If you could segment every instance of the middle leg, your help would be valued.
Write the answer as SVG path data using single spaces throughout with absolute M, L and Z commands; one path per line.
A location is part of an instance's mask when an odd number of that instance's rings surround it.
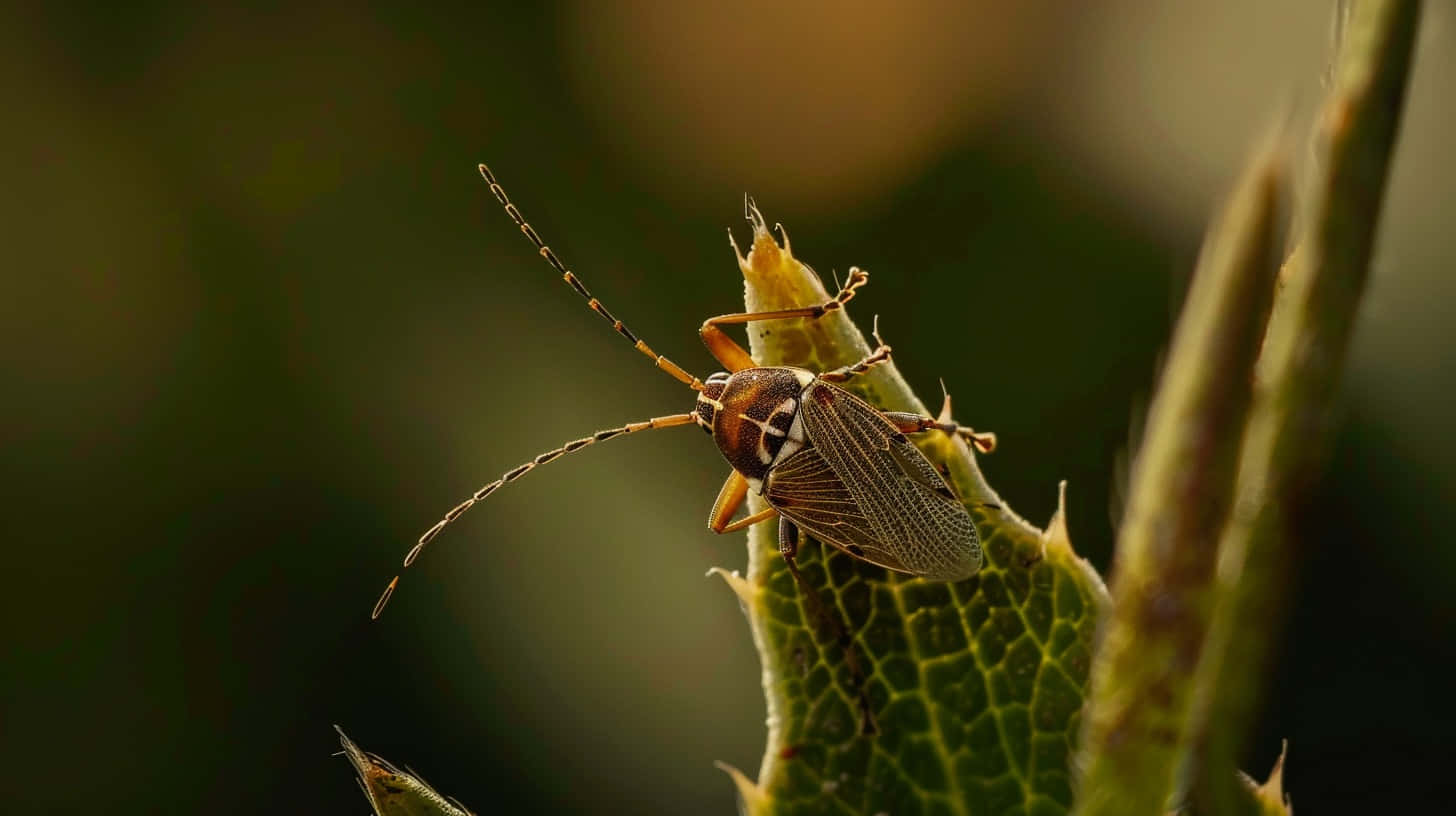
M 841 383 L 865 373 L 875 367 L 890 360 L 892 350 L 890 346 L 884 342 L 878 331 L 878 319 L 876 316 L 872 332 L 877 346 L 868 356 L 856 363 L 819 374 L 819 379 L 833 383 Z

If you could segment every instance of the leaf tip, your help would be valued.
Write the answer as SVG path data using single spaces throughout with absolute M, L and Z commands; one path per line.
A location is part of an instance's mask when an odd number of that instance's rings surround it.
M 772 231 L 751 197 L 745 197 L 745 217 L 752 229 L 752 237 L 746 256 L 740 249 L 730 229 L 730 242 L 733 247 L 739 268 L 750 288 L 761 293 L 775 293 L 786 302 L 797 304 L 822 300 L 827 296 L 817 276 L 794 257 L 786 230 L 781 224 L 775 224 Z M 779 307 L 759 305 L 750 310 L 766 310 Z M 778 231 L 778 239 L 772 233 Z
M 752 235 L 747 256 L 740 249 L 730 228 L 729 237 L 741 270 L 745 276 L 751 280 L 755 274 L 765 274 L 782 262 L 784 256 L 791 257 L 786 233 L 782 247 L 775 241 L 754 199 L 745 193 L 744 202 L 744 218 L 750 224 Z
M 713 762 L 715 766 L 727 774 L 733 782 L 742 802 L 741 812 L 745 814 L 754 814 L 766 812 L 768 797 L 765 791 L 761 788 L 738 769 L 730 764 L 720 760 Z

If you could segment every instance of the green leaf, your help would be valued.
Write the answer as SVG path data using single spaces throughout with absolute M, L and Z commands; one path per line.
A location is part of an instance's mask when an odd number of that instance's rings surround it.
M 470 811 L 440 795 L 416 775 L 402 771 L 381 757 L 364 751 L 345 735 L 340 727 L 336 726 L 345 757 L 349 760 L 358 775 L 361 788 L 377 816 L 474 816 Z
M 769 734 L 757 782 L 730 768 L 749 813 L 937 814 L 1066 813 L 1071 803 L 1070 754 L 1078 728 L 1093 634 L 1107 594 L 1095 571 L 1072 551 L 1060 509 L 1045 533 L 1015 515 L 984 481 L 971 451 L 959 439 L 933 431 L 918 435 L 917 444 L 948 477 L 978 523 L 986 561 L 978 575 L 956 584 L 937 583 L 889 572 L 811 540 L 800 547 L 800 570 L 851 635 L 850 655 L 797 586 L 779 554 L 774 525 L 760 524 L 750 530 L 748 576 L 725 575 L 743 602 L 762 661 Z M 818 319 L 749 324 L 752 357 L 761 365 L 795 364 L 821 371 L 857 362 L 871 351 L 864 337 L 843 312 Z M 786 235 L 780 247 L 754 210 L 749 210 L 755 236 L 748 257 L 740 257 L 750 312 L 822 303 L 829 296 L 816 273 L 793 258 Z M 849 387 L 882 409 L 926 412 L 890 362 L 850 382 Z

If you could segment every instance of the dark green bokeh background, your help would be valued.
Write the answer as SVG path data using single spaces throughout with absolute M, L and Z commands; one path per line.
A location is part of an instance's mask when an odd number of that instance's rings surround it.
M 922 8 L 897 15 L 867 4 L 793 12 L 751 2 L 726 17 L 571 3 L 551 7 L 202 10 L 179 4 L 9 9 L 0 20 L 5 295 L 0 296 L 6 573 L 3 717 L 6 812 L 364 812 L 330 724 L 481 811 L 732 813 L 732 790 L 714 758 L 755 773 L 764 732 L 758 668 L 736 601 L 705 569 L 743 566 L 742 541 L 708 534 L 703 520 L 726 467 L 698 432 L 674 431 L 611 443 L 532 475 L 453 528 L 406 578 L 388 616 L 371 625 L 366 612 L 411 539 L 465 492 L 535 453 L 604 426 L 687 409 L 690 394 L 642 363 L 531 255 L 474 172 L 487 159 L 541 230 L 603 300 L 657 348 L 700 374 L 713 367 L 693 335 L 703 317 L 739 308 L 741 287 L 722 229 L 739 228 L 743 189 L 789 228 L 798 255 L 824 271 L 863 265 L 874 277 L 852 311 L 863 326 L 877 313 L 902 369 L 931 403 L 944 376 L 962 420 L 998 432 L 1003 448 L 984 464 L 991 481 L 1023 516 L 1049 518 L 1058 479 L 1069 479 L 1072 541 L 1106 571 L 1119 469 L 1215 195 L 1284 96 L 1316 97 L 1327 7 L 1304 0 L 1273 14 L 1250 2 L 1182 17 L 1116 1 L 1069 14 L 1053 2 Z M 1362 318 L 1329 475 L 1301 518 L 1303 557 L 1272 696 L 1246 765 L 1261 776 L 1289 737 L 1288 781 L 1302 813 L 1416 807 L 1443 786 L 1454 728 L 1456 449 L 1446 421 L 1453 395 L 1452 172 L 1444 146 L 1453 121 L 1453 17 L 1432 3 L 1366 314 Z M 823 67 L 851 45 L 851 72 Z M 994 33 L 959 48 L 958 31 Z

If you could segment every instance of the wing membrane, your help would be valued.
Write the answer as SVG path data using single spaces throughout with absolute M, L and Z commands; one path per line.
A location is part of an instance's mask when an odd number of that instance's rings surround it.
M 800 408 L 811 445 L 773 468 L 765 485 L 765 499 L 785 516 L 820 538 L 885 567 L 939 580 L 960 580 L 975 572 L 981 561 L 980 544 L 970 515 L 942 478 L 908 438 L 869 405 L 848 392 L 817 381 L 806 389 Z
M 813 446 L 808 446 L 773 468 L 767 480 L 764 493 L 765 500 L 785 517 L 816 538 L 845 550 L 858 557 L 896 571 L 909 572 L 908 568 L 881 544 L 873 528 L 843 481 Z

